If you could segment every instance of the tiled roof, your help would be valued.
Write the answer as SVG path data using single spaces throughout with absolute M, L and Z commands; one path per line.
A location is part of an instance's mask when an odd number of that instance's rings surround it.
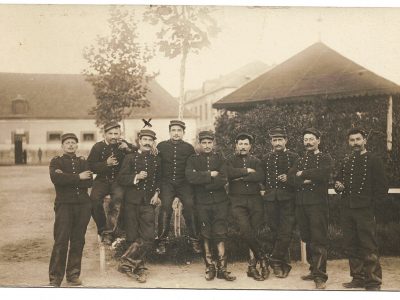
M 400 86 L 386 79 L 381 77 L 348 59 L 322 43 L 316 43 L 299 53 L 230 94 L 221 99 L 212 106 L 218 108 L 232 109 L 251 106 L 262 103 L 266 103 L 280 101 L 293 101 L 315 97 L 329 99 L 377 95 L 396 94 L 400 93 Z
M 91 119 L 94 117 L 89 114 L 89 110 L 95 105 L 96 101 L 91 84 L 86 81 L 83 75 L 75 74 L 33 74 L 11 73 L 0 73 L 0 119 L 14 118 L 35 119 Z M 144 117 L 161 118 L 176 118 L 178 113 L 178 102 L 163 88 L 154 80 L 149 83 L 150 91 L 146 96 L 150 102 L 150 107 L 144 108 L 136 108 L 129 118 L 140 118 Z M 27 100 L 29 106 L 28 113 L 21 115 L 15 115 L 12 111 L 12 102 L 16 97 Z M 191 117 L 192 113 L 185 111 L 185 117 Z

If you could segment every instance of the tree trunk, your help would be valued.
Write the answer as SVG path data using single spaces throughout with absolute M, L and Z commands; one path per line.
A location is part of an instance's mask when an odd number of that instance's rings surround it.
M 185 99 L 185 83 L 186 63 L 188 52 L 188 45 L 186 45 L 185 40 L 182 45 L 182 53 L 180 69 L 180 96 L 179 100 L 178 117 L 179 120 L 183 120 L 183 116 Z M 185 6 L 181 6 L 182 12 L 181 10 L 182 18 L 186 20 L 186 15 Z
M 179 108 L 178 119 L 181 120 L 183 119 L 184 106 L 185 100 L 185 79 L 186 67 L 186 63 L 187 55 L 188 53 L 186 48 L 184 48 L 182 53 L 180 71 L 180 91 Z

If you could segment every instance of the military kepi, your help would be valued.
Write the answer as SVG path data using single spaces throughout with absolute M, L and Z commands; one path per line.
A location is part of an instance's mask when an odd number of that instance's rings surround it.
M 214 140 L 215 136 L 213 132 L 211 131 L 200 131 L 198 136 L 199 140 L 200 141 L 204 139 L 209 139 Z
M 367 134 L 364 128 L 358 127 L 354 127 L 350 129 L 347 132 L 347 136 L 349 137 L 350 135 L 360 133 L 365 139 L 367 135 Z
M 140 138 L 144 136 L 148 136 L 154 139 L 155 141 L 156 139 L 156 133 L 153 131 L 149 129 L 143 129 L 141 130 L 140 130 L 139 134 L 139 138 Z
M 303 131 L 303 136 L 308 133 L 311 134 L 313 134 L 318 140 L 321 136 L 321 132 L 318 130 L 314 128 L 308 128 L 304 130 Z
M 70 139 L 74 139 L 78 144 L 78 139 L 76 135 L 73 133 L 66 133 L 62 135 L 61 138 L 61 142 L 62 144 L 65 140 Z
M 281 137 L 286 138 L 287 136 L 287 134 L 285 128 L 281 127 L 275 127 L 271 129 L 270 128 L 269 134 L 270 138 L 274 138 Z
M 183 128 L 185 131 L 186 126 L 184 122 L 179 120 L 171 120 L 169 126 L 170 129 L 173 126 L 179 126 Z
M 235 139 L 236 143 L 239 139 L 247 139 L 245 138 L 249 139 L 249 140 L 251 144 L 254 142 L 254 136 L 245 132 L 241 132 L 239 133 L 238 133 Z
M 122 127 L 118 124 L 119 123 L 114 121 L 112 122 L 106 123 L 103 128 L 104 132 L 106 132 L 114 128 L 118 128 Z

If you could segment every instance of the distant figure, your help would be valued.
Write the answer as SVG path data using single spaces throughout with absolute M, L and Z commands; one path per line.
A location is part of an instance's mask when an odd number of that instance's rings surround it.
M 23 164 L 27 164 L 27 151 L 25 150 L 23 150 Z
M 38 157 L 39 165 L 42 161 L 42 155 L 43 153 L 41 147 L 40 149 L 39 147 L 38 151 L 37 155 L 38 153 Z

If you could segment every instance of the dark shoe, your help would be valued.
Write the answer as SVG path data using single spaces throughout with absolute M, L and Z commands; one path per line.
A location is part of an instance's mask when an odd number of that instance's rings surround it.
M 193 253 L 198 254 L 202 253 L 201 245 L 200 244 L 199 240 L 195 239 L 190 239 L 190 241 Z
M 368 291 L 380 291 L 381 290 L 381 286 L 372 286 L 364 288 Z
M 344 288 L 352 289 L 353 288 L 364 288 L 365 286 L 364 282 L 357 280 L 353 280 L 350 282 L 344 283 L 342 284 Z
M 217 274 L 217 278 L 220 279 L 224 279 L 228 281 L 232 281 L 236 280 L 236 277 L 232 275 L 230 275 L 231 272 L 226 271 L 228 270 L 218 270 Z
M 135 273 L 137 276 L 136 280 L 140 283 L 145 283 L 147 280 L 147 276 L 146 269 L 144 268 L 142 268 L 137 270 L 136 269 Z
M 224 254 L 224 256 L 218 256 L 217 265 L 218 269 L 217 274 L 217 278 L 220 279 L 224 279 L 228 281 L 232 281 L 236 280 L 236 277 L 229 274 L 231 273 L 227 271 L 227 258 Z
M 316 282 L 315 280 L 316 289 L 324 289 L 326 288 L 326 284 L 325 282 L 321 280 L 317 280 Z
M 282 278 L 286 278 L 289 274 L 292 268 L 289 264 L 285 263 L 281 265 L 280 269 L 282 270 L 282 274 L 275 275 L 277 276 L 275 277 Z
M 310 273 L 311 274 L 301 276 L 301 279 L 307 281 L 312 281 L 314 280 L 314 276 Z
M 257 281 L 264 281 L 264 277 L 260 275 L 260 274 L 256 268 L 255 266 L 248 266 L 247 276 L 252 278 Z
M 61 283 L 57 282 L 50 282 L 49 284 L 44 287 L 50 287 L 48 288 L 52 287 L 50 288 L 56 287 L 60 287 L 61 285 Z
M 269 262 L 267 258 L 268 257 L 264 257 L 260 259 L 261 276 L 265 279 L 269 279 L 268 278 L 270 274 L 269 266 Z
M 82 285 L 82 281 L 77 277 L 75 278 L 74 278 L 67 280 L 67 284 L 70 286 L 80 286 Z
M 160 240 L 156 249 L 157 254 L 162 255 L 166 254 L 166 241 L 162 240 Z
M 269 268 L 267 267 L 269 266 L 265 266 L 261 268 L 261 275 L 265 280 L 269 278 L 270 272 Z
M 214 264 L 209 265 L 206 269 L 205 275 L 205 279 L 208 281 L 210 281 L 214 279 L 216 275 L 216 269 Z
M 273 267 L 273 272 L 275 276 L 276 277 L 281 278 L 285 278 L 287 275 L 284 277 L 284 273 L 282 269 L 281 268 L 276 266 L 277 267 Z

